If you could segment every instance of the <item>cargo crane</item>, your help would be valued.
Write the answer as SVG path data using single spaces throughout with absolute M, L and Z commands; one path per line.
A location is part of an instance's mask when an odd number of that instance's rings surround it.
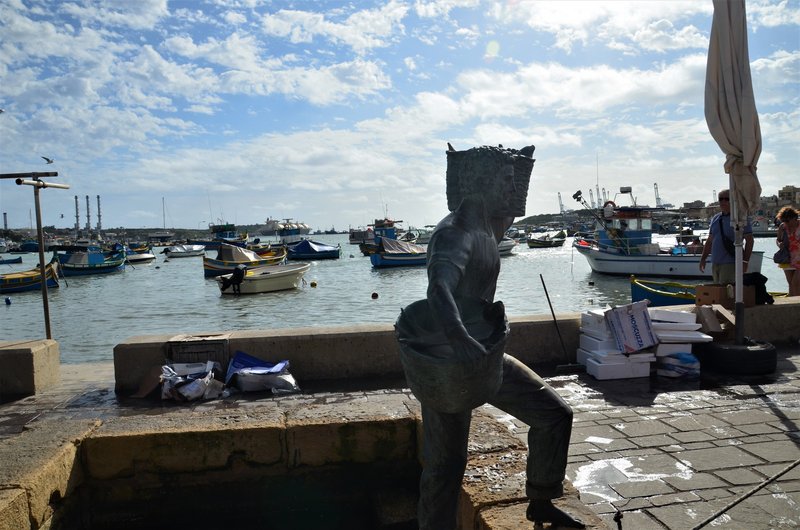
M 565 212 L 560 192 L 558 192 L 558 194 L 559 210 L 561 215 L 564 216 Z
M 656 206 L 657 208 L 661 208 L 663 206 L 662 203 L 659 193 L 657 183 L 654 183 L 655 196 Z

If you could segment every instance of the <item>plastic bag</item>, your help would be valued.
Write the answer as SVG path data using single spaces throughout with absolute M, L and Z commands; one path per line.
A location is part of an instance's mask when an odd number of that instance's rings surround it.
M 225 380 L 226 386 L 232 386 L 244 392 L 270 390 L 275 394 L 299 392 L 300 388 L 293 377 L 289 372 L 289 361 L 285 360 L 277 363 L 272 363 L 252 356 L 242 351 L 237 351 L 229 364 Z

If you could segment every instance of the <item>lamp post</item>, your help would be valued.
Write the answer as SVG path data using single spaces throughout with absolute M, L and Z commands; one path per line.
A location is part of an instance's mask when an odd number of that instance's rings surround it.
M 39 195 L 39 189 L 49 187 L 61 189 L 69 189 L 70 185 L 49 183 L 39 180 L 42 177 L 51 177 L 58 176 L 58 172 L 39 172 L 37 173 L 28 173 L 0 174 L 0 179 L 12 178 L 15 179 L 17 185 L 29 185 L 33 187 L 36 216 L 41 288 L 43 304 L 46 338 L 52 340 L 49 312 L 49 305 L 47 293 L 47 283 L 44 256 L 44 243 Z

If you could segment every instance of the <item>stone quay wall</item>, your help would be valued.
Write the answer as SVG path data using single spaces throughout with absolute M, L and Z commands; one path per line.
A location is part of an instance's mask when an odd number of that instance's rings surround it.
M 392 323 L 337 327 L 315 327 L 267 330 L 215 331 L 195 334 L 190 338 L 199 340 L 210 349 L 223 349 L 226 358 L 240 351 L 270 362 L 289 360 L 291 374 L 300 381 L 315 381 L 360 378 L 402 377 L 403 373 L 399 358 L 399 350 Z M 511 333 L 506 351 L 528 365 L 574 362 L 580 334 L 580 312 L 556 315 L 556 321 L 549 315 L 510 317 Z M 122 394 L 132 393 L 173 355 L 176 344 L 185 348 L 188 342 L 176 343 L 176 337 L 185 340 L 186 336 L 162 334 L 132 337 L 114 347 L 115 391 Z M 745 336 L 769 342 L 797 341 L 800 336 L 800 301 L 796 298 L 783 298 L 770 305 L 762 305 L 744 309 Z M 691 310 L 694 305 L 665 307 L 674 310 Z

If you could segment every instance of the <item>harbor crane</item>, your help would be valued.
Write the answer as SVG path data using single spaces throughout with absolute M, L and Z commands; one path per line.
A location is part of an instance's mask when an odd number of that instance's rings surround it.
M 590 200 L 589 202 L 592 208 L 594 208 L 596 207 L 594 198 L 593 193 L 591 188 L 589 188 L 589 194 Z M 599 202 L 599 193 L 598 195 L 598 204 Z
M 662 201 L 659 194 L 657 183 L 654 183 L 655 196 L 656 206 L 658 208 L 662 207 Z
M 558 192 L 559 211 L 562 216 L 566 213 L 565 212 L 560 192 Z

